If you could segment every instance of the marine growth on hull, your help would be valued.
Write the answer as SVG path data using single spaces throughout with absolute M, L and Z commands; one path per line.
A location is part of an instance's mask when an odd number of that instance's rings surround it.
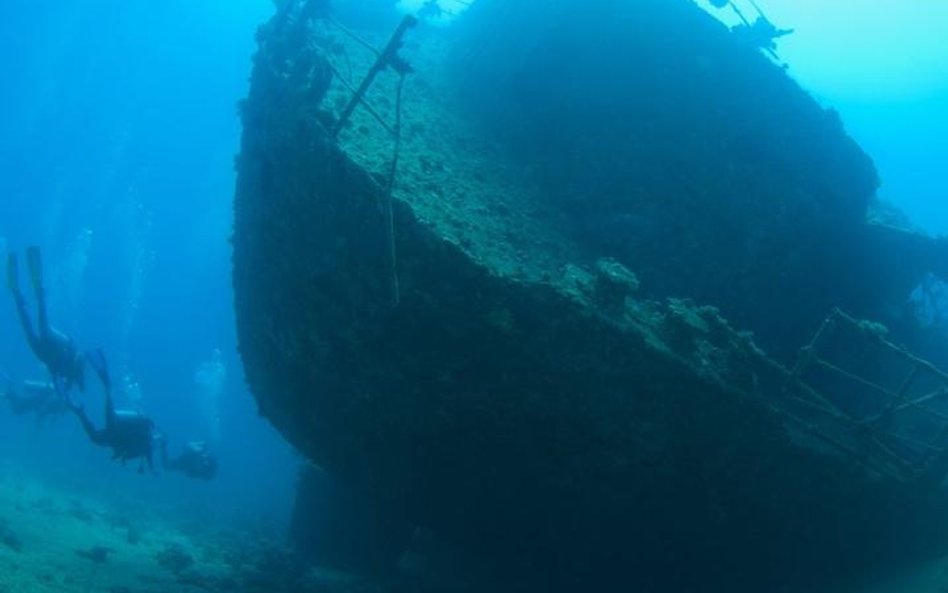
M 917 533 L 916 541 L 934 544 L 941 522 L 921 492 L 938 487 L 948 466 L 948 378 L 909 303 L 914 288 L 948 273 L 947 245 L 882 222 L 873 201 L 878 182 L 871 160 L 846 134 L 839 118 L 809 97 L 768 54 L 746 44 L 689 0 L 479 1 L 447 31 L 412 18 L 354 32 L 328 2 L 290 0 L 260 30 L 250 93 L 241 107 L 244 128 L 235 201 L 234 276 L 238 329 L 247 378 L 264 415 L 308 457 L 408 528 L 404 538 L 391 534 L 392 557 L 419 527 L 460 552 L 459 576 L 497 589 L 540 586 L 570 590 L 608 583 L 662 590 L 767 589 L 833 575 L 897 553 L 891 533 Z

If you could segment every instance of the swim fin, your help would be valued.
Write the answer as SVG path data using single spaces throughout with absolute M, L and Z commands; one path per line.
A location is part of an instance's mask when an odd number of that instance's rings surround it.
M 107 363 L 103 351 L 99 348 L 86 352 L 86 358 L 91 366 L 98 376 L 104 387 L 107 391 L 111 389 L 111 383 Z
M 15 253 L 11 251 L 8 255 L 7 264 L 7 271 L 8 285 L 9 289 L 15 293 L 19 291 L 18 282 L 18 261 Z
M 39 248 L 35 246 L 31 246 L 27 248 L 27 260 L 31 282 L 32 282 L 34 289 L 42 288 L 43 282 L 43 270 L 41 253 Z

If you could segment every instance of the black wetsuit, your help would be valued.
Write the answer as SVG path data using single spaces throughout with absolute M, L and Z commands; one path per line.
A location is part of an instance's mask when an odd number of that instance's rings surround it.
M 78 416 L 84 430 L 92 442 L 100 446 L 112 448 L 113 458 L 125 462 L 129 460 L 140 459 L 147 463 L 150 470 L 154 471 L 153 451 L 156 434 L 153 421 L 140 412 L 125 410 L 116 410 L 112 398 L 111 384 L 103 357 L 99 354 L 99 362 L 95 364 L 105 391 L 105 426 L 100 429 L 94 426 L 81 406 L 75 406 L 74 410 Z
M 40 254 L 38 248 L 32 247 L 28 250 L 30 267 L 30 274 L 38 309 L 37 324 L 34 328 L 25 299 L 18 286 L 18 267 L 16 257 L 12 252 L 8 258 L 8 284 L 14 298 L 19 319 L 30 348 L 37 357 L 47 368 L 58 393 L 65 399 L 68 395 L 70 389 L 75 385 L 80 391 L 84 391 L 84 382 L 82 358 L 76 345 L 69 337 L 52 327 L 49 322 L 45 290 L 43 286 Z

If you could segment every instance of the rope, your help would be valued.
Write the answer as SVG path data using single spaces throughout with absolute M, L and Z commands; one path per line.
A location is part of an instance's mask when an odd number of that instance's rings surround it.
M 380 51 L 360 36 L 332 18 L 327 16 L 327 21 L 371 51 L 376 57 L 375 62 L 357 89 L 354 89 L 347 79 L 341 76 L 336 68 L 330 62 L 330 67 L 337 79 L 354 94 L 338 119 L 332 131 L 333 136 L 337 136 L 342 129 L 357 106 L 361 105 L 390 133 L 394 135 L 393 153 L 384 187 L 383 207 L 388 244 L 388 253 L 391 272 L 391 291 L 393 307 L 400 305 L 400 288 L 398 278 L 393 199 L 393 195 L 401 149 L 401 118 L 403 89 L 406 76 L 411 70 L 410 65 L 399 57 L 397 53 L 402 43 L 402 39 L 407 30 L 417 25 L 417 18 L 407 14 L 390 38 L 384 49 Z M 368 103 L 364 97 L 377 75 L 388 68 L 392 68 L 399 76 L 396 92 L 394 126 L 388 126 L 383 119 Z
M 400 290 L 397 269 L 397 257 L 395 237 L 393 205 L 393 194 L 401 148 L 401 127 L 402 93 L 406 76 L 403 72 L 399 78 L 396 94 L 393 155 L 391 161 L 385 189 L 385 213 L 387 221 L 387 231 L 389 243 L 389 256 L 392 275 L 391 282 L 393 305 L 398 306 L 400 302 Z
M 853 382 L 893 399 L 897 398 L 898 395 L 884 387 L 820 358 L 814 358 L 813 364 L 838 375 L 848 379 Z
M 934 399 L 944 398 L 944 397 L 948 396 L 948 387 L 943 386 L 916 399 L 901 404 L 894 408 L 894 412 L 898 412 L 907 408 L 913 407 L 917 407 Z
M 369 50 L 378 57 L 382 54 L 378 49 L 365 39 L 330 16 L 326 20 L 335 26 L 358 43 Z
M 395 131 L 373 107 L 365 99 L 360 99 L 359 103 L 387 132 L 394 135 Z M 357 90 L 346 78 L 342 76 L 336 67 L 327 58 L 327 64 L 337 79 L 346 89 L 355 94 Z

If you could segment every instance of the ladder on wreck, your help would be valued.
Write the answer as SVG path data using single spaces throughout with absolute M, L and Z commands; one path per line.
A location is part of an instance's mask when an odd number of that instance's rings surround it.
M 810 342 L 802 348 L 796 364 L 786 374 L 780 410 L 797 428 L 871 471 L 910 484 L 925 488 L 938 487 L 948 472 L 948 373 L 888 340 L 886 328 L 879 324 L 856 319 L 836 308 L 824 321 Z

